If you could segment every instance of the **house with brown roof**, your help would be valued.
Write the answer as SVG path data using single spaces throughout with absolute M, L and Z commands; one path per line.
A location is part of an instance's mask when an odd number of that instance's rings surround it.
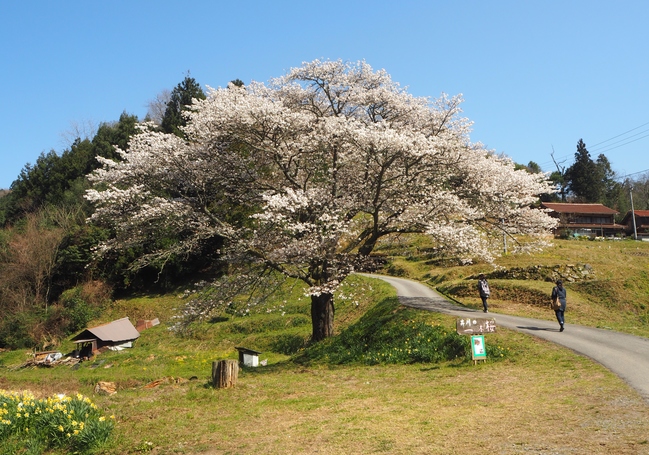
M 639 239 L 649 239 L 649 210 L 634 210 L 633 214 L 635 215 L 635 233 L 634 230 L 633 218 L 631 210 L 627 212 L 621 222 L 625 226 L 627 235 L 633 237 L 636 232 Z
M 132 346 L 133 341 L 139 338 L 140 334 L 130 321 L 128 316 L 96 327 L 86 329 L 71 339 L 77 344 L 77 349 L 82 357 L 89 357 L 104 349 L 121 349 Z
M 559 223 L 555 231 L 555 235 L 563 237 L 567 236 L 610 237 L 625 235 L 626 227 L 622 224 L 615 223 L 615 216 L 618 212 L 601 204 L 589 203 L 549 203 L 543 202 L 541 207 L 549 210 L 549 215 L 558 219 Z

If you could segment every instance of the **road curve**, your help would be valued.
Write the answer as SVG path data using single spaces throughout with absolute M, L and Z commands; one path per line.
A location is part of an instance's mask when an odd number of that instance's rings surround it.
M 548 340 L 571 349 L 598 362 L 623 379 L 649 402 L 649 339 L 612 331 L 570 324 L 566 323 L 564 332 L 559 332 L 559 324 L 554 320 L 550 321 L 519 317 L 489 312 L 489 317 L 495 319 L 497 326 L 504 327 Z M 470 313 L 482 316 L 482 312 L 462 307 L 451 302 L 432 289 L 422 283 L 400 278 L 369 274 L 365 276 L 384 280 L 395 288 L 400 301 L 403 305 L 463 317 Z

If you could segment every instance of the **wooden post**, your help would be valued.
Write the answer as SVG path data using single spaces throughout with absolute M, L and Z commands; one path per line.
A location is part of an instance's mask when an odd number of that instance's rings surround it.
M 236 384 L 239 368 L 237 360 L 222 360 L 213 362 L 212 367 L 212 382 L 214 387 L 219 388 L 227 388 L 234 387 Z

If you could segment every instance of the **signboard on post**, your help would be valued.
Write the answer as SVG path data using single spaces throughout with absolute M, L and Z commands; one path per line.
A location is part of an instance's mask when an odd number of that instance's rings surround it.
M 491 318 L 490 319 L 484 318 L 473 318 L 468 317 L 456 319 L 456 330 L 459 335 L 475 335 L 489 333 L 496 333 L 496 324 L 495 319 Z
M 482 360 L 486 360 L 486 350 L 484 340 L 484 335 L 476 335 L 471 337 L 472 357 L 473 361 Z
M 467 317 L 465 318 L 458 318 L 456 321 L 456 330 L 459 335 L 471 335 L 471 343 L 472 359 L 476 364 L 478 360 L 482 360 L 486 361 L 487 353 L 484 338 L 485 333 L 496 333 L 496 323 L 494 318 L 475 318 Z

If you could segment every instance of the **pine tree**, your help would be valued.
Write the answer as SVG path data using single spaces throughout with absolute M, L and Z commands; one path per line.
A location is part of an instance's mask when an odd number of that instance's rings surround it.
M 601 170 L 592 159 L 583 140 L 581 138 L 577 145 L 577 151 L 575 154 L 575 162 L 571 167 L 567 169 L 565 177 L 568 183 L 568 189 L 579 202 L 601 202 L 604 193 L 603 188 L 603 176 Z
M 184 137 L 182 129 L 187 122 L 183 112 L 189 109 L 194 99 L 198 99 L 202 100 L 206 98 L 205 94 L 196 80 L 190 76 L 186 76 L 184 80 L 173 89 L 162 120 L 162 128 L 165 133 L 175 134 L 180 137 Z

